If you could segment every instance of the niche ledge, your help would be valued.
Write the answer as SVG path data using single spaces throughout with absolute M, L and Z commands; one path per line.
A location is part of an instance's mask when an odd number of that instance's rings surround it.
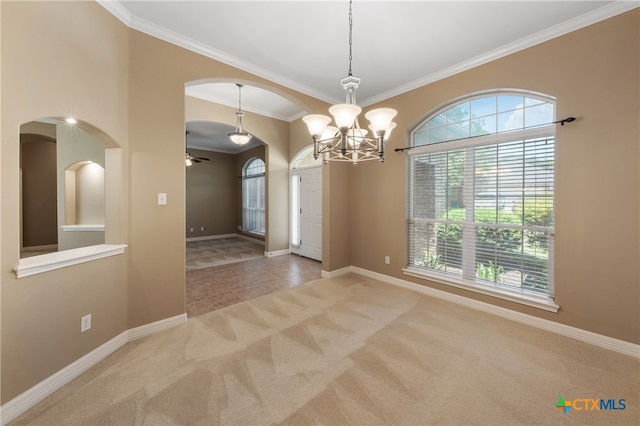
M 73 249 L 26 258 L 20 260 L 18 265 L 14 266 L 13 270 L 17 278 L 21 278 L 58 269 L 116 255 L 123 254 L 127 245 L 103 244 L 98 245 Z
M 79 232 L 84 231 L 105 232 L 105 225 L 103 224 L 84 225 L 80 224 L 74 225 L 61 225 L 61 229 L 66 232 L 72 231 Z

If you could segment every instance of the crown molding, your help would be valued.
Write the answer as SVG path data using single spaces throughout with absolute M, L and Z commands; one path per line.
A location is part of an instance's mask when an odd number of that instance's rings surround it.
M 120 0 L 97 0 L 99 4 L 130 28 L 210 58 L 249 73 L 305 94 L 328 103 L 335 103 L 336 100 L 324 93 L 246 61 L 202 43 L 135 16 L 130 13 L 121 5 Z
M 359 102 L 362 106 L 366 107 L 429 84 L 479 66 L 542 43 L 580 29 L 631 10 L 640 7 L 640 1 L 617 0 L 613 3 L 527 37 L 518 40 L 488 52 L 400 86 L 396 88 L 365 99 Z
M 640 1 L 618 0 L 608 5 L 532 35 L 518 40 L 488 52 L 395 88 L 360 101 L 361 106 L 368 106 L 484 64 L 536 45 L 634 9 L 640 7 Z M 165 41 L 276 83 L 331 104 L 339 101 L 328 95 L 295 81 L 233 56 L 209 46 L 132 15 L 118 0 L 96 0 L 99 4 L 129 27 Z

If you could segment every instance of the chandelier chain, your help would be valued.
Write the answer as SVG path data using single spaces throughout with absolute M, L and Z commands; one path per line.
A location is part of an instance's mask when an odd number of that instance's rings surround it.
M 352 29 L 353 25 L 352 8 L 352 0 L 350 0 L 349 5 L 349 67 L 348 76 L 352 76 Z
M 346 102 L 330 106 L 329 111 L 333 116 L 336 126 L 331 126 L 331 117 L 320 114 L 313 114 L 307 115 L 303 118 L 313 139 L 314 159 L 322 158 L 325 164 L 331 161 L 342 161 L 349 162 L 356 166 L 359 162 L 377 159 L 383 163 L 385 146 L 391 131 L 397 126 L 392 120 L 398 112 L 391 108 L 377 108 L 368 111 L 365 116 L 371 123 L 369 127 L 372 132 L 372 136 L 367 136 L 368 131 L 361 128 L 359 123 L 358 116 L 362 110 L 357 104 L 355 92 L 360 82 L 359 78 L 353 76 L 352 70 L 353 48 L 353 0 L 349 0 L 349 12 L 348 16 L 349 32 L 348 40 L 349 44 L 349 63 L 348 76 L 339 81 L 346 92 Z

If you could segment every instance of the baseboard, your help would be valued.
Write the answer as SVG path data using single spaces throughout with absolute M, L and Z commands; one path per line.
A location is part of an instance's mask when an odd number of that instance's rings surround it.
M 256 243 L 258 244 L 265 245 L 265 240 L 263 239 L 253 237 L 250 235 L 239 233 L 233 235 L 235 235 L 235 237 Z
M 347 266 L 349 267 L 344 267 L 340 269 L 332 271 L 329 271 L 321 270 L 321 277 L 324 278 L 332 278 L 349 273 L 354 272 L 356 272 L 352 269 L 355 268 L 351 266 Z M 363 275 L 365 274 L 360 274 Z
M 230 238 L 234 238 L 238 236 L 239 235 L 234 233 L 232 234 L 226 234 L 214 235 L 195 237 L 190 237 L 186 238 L 186 242 L 191 242 L 202 241 L 218 239 Z
M 290 254 L 290 250 L 288 249 L 282 249 L 284 250 L 272 251 L 268 251 L 270 252 L 265 251 L 264 254 L 267 257 L 272 257 L 286 255 Z
M 155 334 L 159 332 L 183 325 L 187 323 L 187 314 L 185 313 L 179 315 L 134 328 L 127 331 L 127 342 L 129 342 Z
M 612 351 L 640 359 L 640 345 L 577 328 L 508 309 L 436 289 L 357 267 L 352 266 L 328 273 L 326 277 L 334 277 L 350 272 L 424 294 L 507 319 L 587 343 Z M 322 271 L 322 276 L 325 277 L 325 271 Z
M 148 324 L 125 331 L 54 374 L 6 403 L 0 407 L 0 425 L 5 425 L 27 411 L 101 361 L 127 343 L 140 338 L 187 323 L 187 313 Z

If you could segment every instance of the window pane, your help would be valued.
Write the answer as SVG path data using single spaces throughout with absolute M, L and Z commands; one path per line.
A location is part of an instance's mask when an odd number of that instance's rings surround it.
M 442 126 L 438 127 L 430 128 L 429 131 L 428 144 L 430 144 L 442 142 L 446 140 L 446 135 L 445 126 Z
M 484 117 L 479 118 L 471 120 L 470 129 L 470 136 L 477 136 L 496 133 L 496 119 L 495 114 L 494 116 Z
M 543 100 L 539 99 L 535 98 L 527 97 L 524 98 L 525 103 L 525 107 L 534 106 L 534 105 L 543 104 L 543 103 L 546 104 L 548 103 Z
M 462 245 L 463 225 L 442 224 L 436 225 L 436 252 L 439 260 L 442 264 L 442 270 L 452 273 L 462 275 L 462 257 L 463 247 Z
M 475 99 L 470 102 L 470 107 L 471 117 L 473 118 L 489 116 L 493 116 L 496 114 L 497 102 L 497 97 L 493 96 Z
M 424 127 L 414 133 L 413 138 L 413 146 L 420 146 L 427 145 L 428 141 L 428 131 L 426 127 Z
M 258 158 L 253 158 L 255 159 L 250 160 L 245 169 L 245 176 L 250 176 L 257 175 L 263 173 L 265 173 L 265 165 L 264 161 Z
M 298 169 L 305 168 L 322 165 L 322 160 L 319 156 L 317 160 L 313 157 L 313 145 L 310 145 L 302 151 L 292 160 L 291 165 L 291 169 Z
M 452 123 L 447 126 L 447 140 L 452 141 L 450 140 L 455 140 L 464 138 L 468 138 L 470 135 L 469 130 L 470 126 L 469 121 L 462 121 L 460 122 Z
M 523 110 L 519 109 L 514 111 L 498 114 L 497 121 L 498 132 L 512 131 L 521 129 L 524 127 Z
M 524 105 L 524 100 L 522 96 L 513 96 L 510 95 L 506 96 L 498 96 L 498 113 L 513 111 L 517 109 L 522 109 Z
M 457 122 L 462 121 L 469 120 L 470 116 L 470 102 L 465 102 L 448 109 L 446 113 L 447 122 L 451 123 L 452 122 Z
M 446 125 L 446 120 L 445 113 L 440 113 L 429 120 L 426 124 L 427 128 L 431 128 Z
M 552 105 L 548 104 L 542 104 L 526 108 L 524 112 L 525 114 L 525 127 L 529 127 L 542 125 L 551 123 L 553 120 L 553 109 Z

